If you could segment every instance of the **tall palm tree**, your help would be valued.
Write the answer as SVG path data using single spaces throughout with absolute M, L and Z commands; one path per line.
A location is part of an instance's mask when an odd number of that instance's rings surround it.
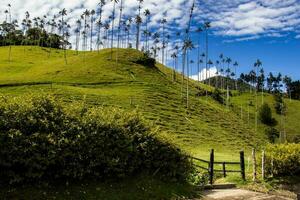
M 9 23 L 12 23 L 11 10 L 11 4 L 8 4 L 8 9 L 9 19 Z
M 198 34 L 199 32 L 198 41 L 198 54 L 197 52 L 198 60 L 197 64 L 198 70 L 198 82 L 200 82 L 200 47 L 201 43 L 200 45 L 201 41 L 201 34 L 203 31 L 202 27 L 199 27 L 196 31 Z
M 136 35 L 137 33 L 136 38 L 136 47 L 137 51 L 139 49 L 140 39 L 140 26 L 142 22 L 141 14 L 142 4 L 144 0 L 136 0 L 139 2 L 138 9 L 138 15 L 136 17 L 137 32 Z
M 235 89 L 238 90 L 238 86 L 237 79 L 236 74 L 237 76 L 237 68 L 239 65 L 237 61 L 235 61 L 233 65 L 234 67 L 235 72 L 234 70 L 235 77 L 234 75 L 235 83 Z
M 256 101 L 256 105 L 255 120 L 255 130 L 257 134 L 258 118 L 258 99 L 257 95 L 258 89 L 258 73 L 259 69 L 262 65 L 262 63 L 258 58 L 257 60 L 254 64 L 254 68 L 256 69 L 256 88 L 255 93 Z
M 193 0 L 193 2 L 190 11 L 189 18 L 188 22 L 187 27 L 185 30 L 185 37 L 183 46 L 183 50 L 182 63 L 183 61 L 182 70 L 182 79 L 181 96 L 183 93 L 184 76 L 186 60 L 188 55 L 187 54 L 188 48 L 189 50 L 188 46 L 190 39 L 190 31 L 193 15 L 195 7 L 195 0 Z M 188 104 L 188 99 L 187 101 L 187 106 Z M 188 106 L 187 107 L 188 109 Z
M 212 60 L 209 60 L 207 64 L 208 65 L 209 70 L 211 67 L 213 64 Z M 210 69 L 209 71 L 208 77 L 210 81 L 211 78 L 211 74 Z
M 177 57 L 177 55 L 175 51 L 172 55 L 171 53 L 171 57 L 173 60 L 173 70 L 172 77 L 173 83 L 175 80 L 175 75 L 176 67 L 177 61 L 176 63 Z
M 119 2 L 119 0 L 111 0 L 113 3 L 113 11 L 112 16 L 112 20 L 111 24 L 112 22 L 111 30 L 112 28 L 111 37 L 111 61 L 112 59 L 113 51 L 114 35 L 114 26 L 115 20 L 116 4 L 120 3 Z
M 185 53 L 186 51 L 186 59 L 187 60 L 183 61 L 187 63 L 187 84 L 186 88 L 187 90 L 186 89 L 187 94 L 186 101 L 186 107 L 189 108 L 189 62 L 190 64 L 189 59 L 189 51 L 193 49 L 194 47 L 194 46 L 191 40 L 189 39 L 184 41 L 184 44 L 183 49 Z
M 93 41 L 93 30 L 94 18 L 95 12 L 96 14 L 95 10 L 91 10 L 90 15 L 90 51 L 94 50 L 93 49 L 93 45 L 92 47 Z
M 145 32 L 146 46 L 145 44 L 146 48 L 146 52 L 150 51 L 149 50 L 148 40 L 149 36 L 148 29 L 148 24 L 150 20 L 150 17 L 151 13 L 149 9 L 146 9 L 144 12 L 144 16 L 146 17 L 146 21 L 145 25 L 146 27 Z
M 87 34 L 88 25 L 87 20 L 88 22 L 88 18 L 90 15 L 90 11 L 86 9 L 82 15 L 81 16 L 81 17 L 84 21 L 84 29 L 82 33 L 83 35 L 83 50 L 85 51 L 87 47 L 87 36 L 88 32 Z
M 165 18 L 161 20 L 162 28 L 162 64 L 165 64 L 165 55 L 164 57 L 165 53 L 166 44 L 165 37 L 165 25 L 167 22 L 167 21 Z
M 120 6 L 119 19 L 118 32 L 117 47 L 118 49 L 120 46 L 120 37 L 121 31 L 122 19 L 123 5 L 123 0 L 120 0 Z
M 99 5 L 98 3 L 99 7 L 99 20 L 97 22 L 98 27 L 97 38 L 97 46 L 98 52 L 99 54 L 100 46 L 101 44 L 102 46 L 101 33 L 101 29 L 103 24 L 102 21 L 103 7 L 104 7 L 106 3 L 105 0 L 100 0 Z
M 208 37 L 208 32 L 211 26 L 210 22 L 205 22 L 204 24 L 204 28 L 206 35 L 206 78 L 207 80 L 208 66 L 208 59 L 209 55 L 208 42 L 209 44 Z M 209 86 L 210 84 L 210 79 L 209 81 Z
M 59 10 L 59 14 L 61 17 L 61 26 L 62 36 L 63 42 L 62 47 L 63 45 L 64 55 L 65 63 L 67 64 L 66 48 L 65 33 L 65 25 L 64 16 L 68 15 L 67 14 L 67 11 L 64 7 L 60 12 Z
M 75 48 L 77 52 L 77 56 L 78 55 L 79 45 L 80 36 L 81 30 L 81 21 L 79 18 L 76 22 L 77 27 L 76 27 L 75 31 L 76 37 L 76 47 Z

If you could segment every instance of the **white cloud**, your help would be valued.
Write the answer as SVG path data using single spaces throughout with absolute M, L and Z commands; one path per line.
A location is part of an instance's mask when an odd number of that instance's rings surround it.
M 212 21 L 212 29 L 214 34 L 223 36 L 230 37 L 227 41 L 241 41 L 253 39 L 257 39 L 261 37 L 284 37 L 288 33 L 293 32 L 300 28 L 300 0 L 232 0 L 196 0 L 196 5 L 194 22 L 201 22 L 207 20 Z M 97 9 L 98 0 L 2 0 L 0 6 L 0 22 L 6 17 L 3 11 L 7 9 L 8 2 L 12 5 L 12 13 L 13 19 L 18 19 L 20 22 L 24 17 L 26 11 L 30 12 L 32 17 L 36 17 L 45 15 L 52 16 L 58 13 L 60 9 L 65 8 L 68 10 L 68 19 L 74 30 L 75 21 L 78 19 L 85 9 Z M 172 31 L 183 30 L 186 26 L 189 16 L 189 8 L 194 0 L 144 0 L 142 12 L 147 7 L 151 12 L 152 15 L 149 27 L 159 27 L 161 19 L 165 16 L 169 24 L 173 25 L 168 27 L 168 31 Z M 137 15 L 137 8 L 138 4 L 137 0 L 124 0 L 124 17 L 133 16 Z M 103 16 L 103 20 L 107 21 L 112 12 L 112 2 L 107 0 L 107 4 L 104 9 Z M 115 24 L 118 25 L 118 17 Z M 116 16 L 118 16 L 118 5 Z M 74 36 L 70 38 L 74 40 Z
M 207 70 L 205 68 L 201 70 L 198 74 L 193 74 L 195 75 L 190 76 L 191 79 L 199 81 L 197 80 L 199 79 L 201 81 L 208 79 L 206 78 L 211 78 L 217 76 L 217 69 L 216 67 L 212 67 Z

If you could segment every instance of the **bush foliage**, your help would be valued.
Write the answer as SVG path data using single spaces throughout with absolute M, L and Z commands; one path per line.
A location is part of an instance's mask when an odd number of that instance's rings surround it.
M 259 113 L 259 117 L 261 122 L 264 124 L 271 126 L 276 125 L 276 121 L 272 116 L 272 111 L 270 107 L 267 103 L 264 103 L 260 108 Z
M 267 156 L 267 160 L 266 168 L 269 173 L 273 173 L 276 176 L 282 176 L 299 175 L 300 173 L 300 144 L 281 144 L 271 145 L 271 144 L 266 147 Z M 273 168 L 272 165 L 272 159 L 273 161 Z
M 4 97 L 0 97 L 0 183 L 17 183 L 24 182 L 61 180 L 70 179 L 101 178 L 116 177 L 120 178 L 132 175 L 136 173 L 145 173 L 156 174 L 163 178 L 182 180 L 186 178 L 192 169 L 191 163 L 187 156 L 174 146 L 166 141 L 157 137 L 153 128 L 145 122 L 139 113 L 135 112 L 128 113 L 116 108 L 88 107 L 83 103 L 72 103 L 66 104 L 52 96 L 39 95 L 13 99 Z

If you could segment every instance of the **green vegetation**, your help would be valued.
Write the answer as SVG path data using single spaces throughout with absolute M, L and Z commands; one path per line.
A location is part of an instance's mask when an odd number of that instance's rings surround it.
M 268 104 L 266 103 L 264 103 L 261 107 L 259 111 L 259 117 L 262 123 L 266 125 L 269 125 L 270 126 L 275 124 L 276 123 L 272 116 L 272 111 Z
M 278 144 L 274 145 L 267 145 L 266 149 L 267 155 L 267 161 L 266 163 L 267 169 L 266 169 L 268 173 L 278 177 L 283 176 L 298 176 L 300 172 L 300 144 Z M 270 163 L 273 162 L 273 164 Z
M 0 188 L 0 199 L 28 199 L 32 200 L 49 199 L 56 199 L 60 200 L 71 199 L 94 199 L 117 200 L 121 199 L 124 200 L 161 199 L 188 199 L 198 197 L 197 190 L 195 187 L 186 183 L 178 183 L 167 181 L 163 181 L 156 179 L 151 176 L 139 176 L 128 179 L 122 179 L 116 182 L 115 180 L 107 180 L 102 182 L 98 181 L 78 181 L 62 182 L 54 184 L 29 185 L 21 187 L 4 186 Z
M 29 92 L 36 94 L 42 91 L 61 97 L 67 102 L 83 99 L 90 105 L 117 106 L 126 110 L 137 108 L 147 119 L 158 125 L 167 137 L 184 150 L 195 155 L 208 157 L 209 148 L 216 148 L 216 156 L 238 159 L 238 152 L 243 148 L 250 150 L 251 146 L 256 142 L 255 137 L 262 144 L 267 140 L 262 129 L 256 136 L 253 127 L 240 119 L 239 112 L 232 112 L 209 97 L 205 97 L 205 92 L 202 88 L 213 91 L 211 87 L 190 81 L 190 110 L 186 110 L 182 95 L 185 99 L 185 92 L 181 93 L 181 76 L 177 74 L 173 83 L 172 78 L 172 70 L 158 64 L 155 68 L 136 64 L 144 55 L 135 50 L 118 50 L 118 63 L 110 59 L 110 50 L 103 50 L 99 52 L 80 52 L 78 56 L 74 51 L 67 51 L 68 59 L 68 64 L 65 64 L 62 50 L 56 50 L 49 59 L 47 55 L 47 49 L 36 47 L 22 47 L 12 47 L 12 51 L 15 57 L 11 63 L 6 59 L 7 47 L 1 47 L 0 52 L 0 86 L 0 92 L 5 95 L 18 96 Z
M 0 184 L 44 181 L 63 180 L 81 180 L 87 178 L 103 179 L 128 177 L 134 174 L 147 174 L 156 175 L 162 179 L 177 181 L 186 181 L 192 170 L 190 159 L 177 148 L 164 140 L 155 136 L 155 132 L 143 120 L 137 113 L 127 112 L 115 108 L 89 107 L 81 102 L 65 105 L 51 96 L 35 96 L 12 99 L 2 97 L 0 101 L 0 172 Z

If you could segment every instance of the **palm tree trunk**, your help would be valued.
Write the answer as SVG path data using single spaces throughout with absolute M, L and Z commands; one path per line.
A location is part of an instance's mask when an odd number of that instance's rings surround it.
M 111 42 L 111 59 L 112 61 L 113 51 L 113 47 L 114 33 L 114 27 L 115 15 L 115 11 L 116 3 L 117 2 L 113 1 L 113 10 L 112 23 L 112 27 Z

